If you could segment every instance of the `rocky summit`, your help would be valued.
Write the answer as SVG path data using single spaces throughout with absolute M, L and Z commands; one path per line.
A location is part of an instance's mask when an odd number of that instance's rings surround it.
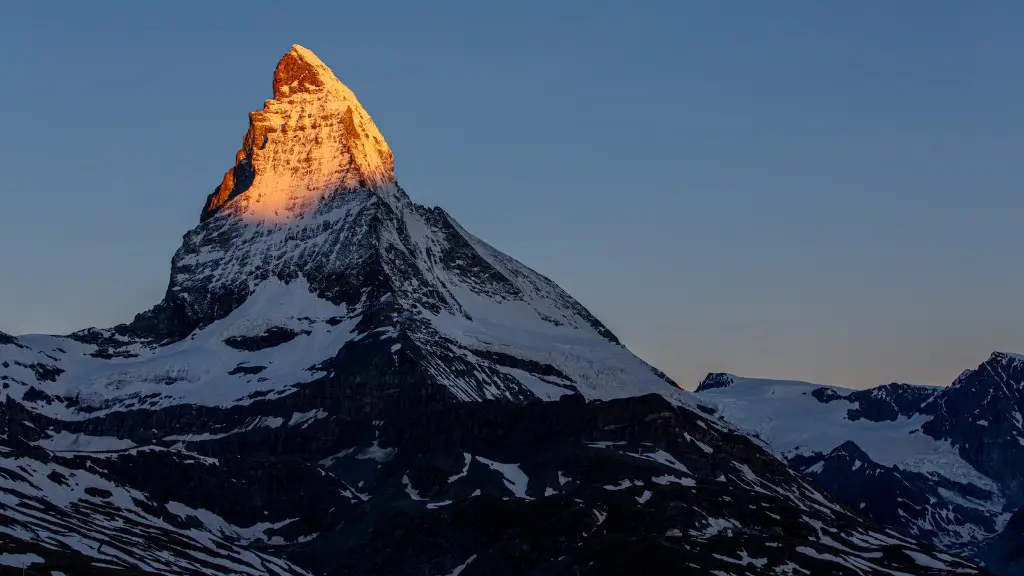
M 392 153 L 370 117 L 349 89 L 310 50 L 294 45 L 274 71 L 273 98 L 253 114 L 241 148 L 173 258 L 168 288 L 162 301 L 127 324 L 65 335 L 0 335 L 0 574 L 464 575 L 487 574 L 983 574 L 983 569 L 867 518 L 795 473 L 760 443 L 712 415 L 714 410 L 631 353 L 599 320 L 553 282 L 470 234 L 442 210 L 414 204 L 395 180 Z M 961 432 L 954 418 L 941 429 L 951 436 Z

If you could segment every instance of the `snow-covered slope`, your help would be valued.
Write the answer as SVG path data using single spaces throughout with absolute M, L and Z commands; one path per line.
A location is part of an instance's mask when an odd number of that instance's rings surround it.
M 0 573 L 6 574 L 5 567 L 27 568 L 26 574 L 57 574 L 114 573 L 164 575 L 173 574 L 260 575 L 309 575 L 307 571 L 266 553 L 241 546 L 247 542 L 235 533 L 212 524 L 189 521 L 190 512 L 186 507 L 160 504 L 137 490 L 117 484 L 99 470 L 91 469 L 89 462 L 131 453 L 121 450 L 91 451 L 108 439 L 77 439 L 81 442 L 49 443 L 66 449 L 32 453 L 4 448 L 0 464 Z M 173 456 L 202 462 L 206 466 L 216 466 L 216 460 L 190 456 Z M 255 526 L 245 532 L 265 537 L 264 530 L 275 526 Z
M 173 258 L 164 300 L 124 325 L 61 336 L 0 334 L 0 531 L 0 566 L 28 565 L 35 573 L 188 574 L 609 574 L 638 569 L 646 573 L 833 573 L 837 574 L 976 573 L 974 566 L 877 527 L 831 500 L 733 428 L 708 418 L 694 398 L 630 352 L 595 317 L 553 282 L 467 232 L 443 210 L 415 205 L 395 181 L 390 148 L 354 95 L 309 51 L 296 45 L 283 57 L 274 74 L 274 98 L 253 114 L 239 153 Z
M 1020 470 L 1024 470 L 1021 421 L 1024 363 L 1018 355 L 995 353 L 977 369 L 964 372 L 949 388 L 892 384 L 859 391 L 800 382 L 743 378 L 728 374 L 709 374 L 698 388 L 699 395 L 722 418 L 758 437 L 798 470 L 833 491 L 848 504 L 901 531 L 951 550 L 979 555 L 1010 574 L 1018 574 L 1014 557 L 996 558 L 986 552 L 986 543 L 1004 530 L 1012 513 L 1021 506 Z
M 984 482 L 983 476 L 963 461 L 948 444 L 921 433 L 920 427 L 929 417 L 924 414 L 899 415 L 893 420 L 875 421 L 850 415 L 851 410 L 859 408 L 858 401 L 848 396 L 855 391 L 803 382 L 740 378 L 733 377 L 731 386 L 709 390 L 699 390 L 702 398 L 713 406 L 721 417 L 753 433 L 788 459 L 798 456 L 825 453 L 852 439 L 879 464 L 923 472 L 932 472 L 971 482 Z M 885 388 L 876 388 L 869 391 L 875 397 L 881 397 Z M 940 389 L 928 387 L 924 393 L 935 393 Z

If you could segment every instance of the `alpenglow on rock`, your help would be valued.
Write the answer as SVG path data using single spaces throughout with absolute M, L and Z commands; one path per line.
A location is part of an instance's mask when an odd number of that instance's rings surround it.
M 245 213 L 252 218 L 279 221 L 301 217 L 327 193 L 341 189 L 350 190 L 382 187 L 395 184 L 393 155 L 380 132 L 354 95 L 314 53 L 296 44 L 280 61 L 274 73 L 273 86 L 274 99 L 266 101 L 263 110 L 250 113 L 250 127 L 236 156 L 235 166 L 226 173 L 222 183 L 208 198 L 200 220 L 210 218 L 227 202 L 247 191 Z
M 174 255 L 164 300 L 128 324 L 61 336 L 0 334 L 0 572 L 25 567 L 32 574 L 426 575 L 771 573 L 860 574 L 983 574 L 976 566 L 870 524 L 817 490 L 744 435 L 709 418 L 670 379 L 632 354 L 602 323 L 553 282 L 468 233 L 443 210 L 415 205 L 396 183 L 389 147 L 353 94 L 309 51 L 295 45 L 281 60 L 274 75 L 274 99 L 254 114 L 235 162 Z

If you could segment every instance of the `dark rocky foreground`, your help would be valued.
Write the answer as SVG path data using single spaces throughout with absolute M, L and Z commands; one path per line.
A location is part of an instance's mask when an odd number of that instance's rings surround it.
M 25 574 L 140 574 L 261 573 L 262 565 L 277 563 L 280 573 L 441 575 L 508 574 L 888 574 L 942 574 L 969 569 L 968 565 L 849 513 L 818 492 L 755 443 L 657 395 L 589 403 L 576 396 L 524 405 L 502 402 L 437 404 L 393 420 L 321 418 L 305 428 L 260 428 L 219 439 L 66 457 L 16 441 L 10 426 L 2 476 L 22 484 L 4 483 L 0 523 L 6 533 L 32 531 L 38 538 L 3 540 L 0 553 L 35 554 L 46 560 L 27 567 Z M 275 526 L 248 540 L 226 529 L 218 546 L 224 557 L 203 560 L 189 555 L 216 556 L 200 543 L 211 513 L 236 528 L 262 523 Z M 50 481 L 91 483 L 71 513 L 32 495 L 28 486 L 45 484 Z M 89 544 L 76 551 L 50 545 L 45 535 L 58 531 L 79 532 Z M 138 556 L 140 549 L 150 556 L 171 558 L 160 569 L 146 570 L 117 556 Z M 92 556 L 100 543 L 110 555 L 104 563 Z

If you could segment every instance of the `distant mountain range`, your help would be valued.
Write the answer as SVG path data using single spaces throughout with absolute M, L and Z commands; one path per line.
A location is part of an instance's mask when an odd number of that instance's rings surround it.
M 965 371 L 947 388 L 894 383 L 858 391 L 801 382 L 750 379 L 722 373 L 709 374 L 696 389 L 699 395 L 721 417 L 763 441 L 795 469 L 854 508 L 910 537 L 918 538 L 955 553 L 974 556 L 1002 575 L 1024 574 L 1024 356 L 997 352 L 975 369 Z

